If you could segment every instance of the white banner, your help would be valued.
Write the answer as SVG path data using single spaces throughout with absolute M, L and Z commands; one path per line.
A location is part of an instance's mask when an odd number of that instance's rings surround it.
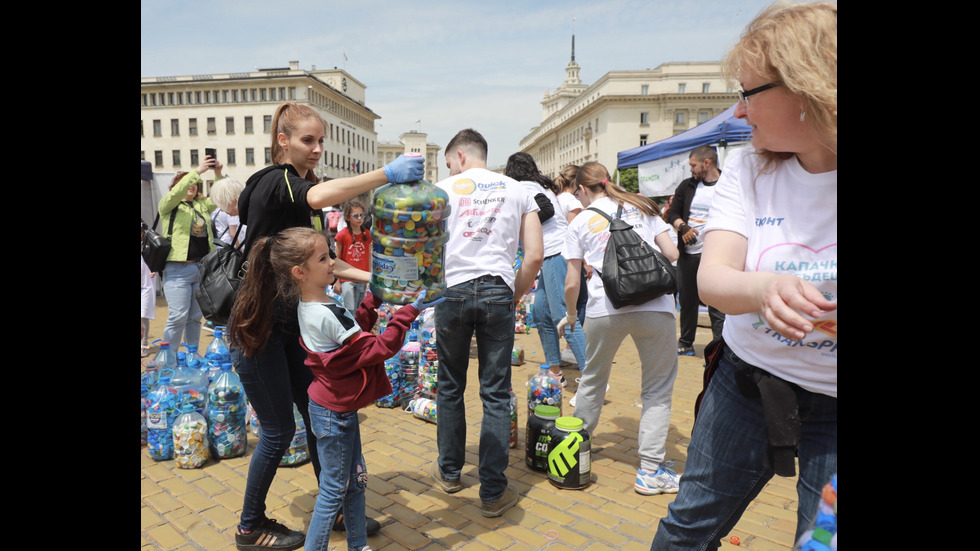
M 676 188 L 682 181 L 690 176 L 689 152 L 684 152 L 676 155 L 659 159 L 638 165 L 639 192 L 646 197 L 655 197 L 673 195 Z M 739 148 L 749 146 L 749 142 L 745 142 L 718 149 L 719 165 L 723 167 L 727 156 Z
M 646 197 L 668 196 L 673 194 L 677 186 L 686 178 L 690 176 L 689 157 L 689 152 L 659 159 L 638 165 L 638 182 L 639 192 Z

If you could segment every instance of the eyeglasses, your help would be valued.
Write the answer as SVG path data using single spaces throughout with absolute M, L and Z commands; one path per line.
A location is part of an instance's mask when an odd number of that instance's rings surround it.
M 360 219 L 364 218 L 365 214 L 361 213 L 362 214 L 350 214 L 351 218 Z
M 748 98 L 751 96 L 759 93 L 774 87 L 778 85 L 778 83 L 768 83 L 746 91 L 740 90 L 737 91 L 739 98 L 745 105 L 747 107 L 749 104 Z

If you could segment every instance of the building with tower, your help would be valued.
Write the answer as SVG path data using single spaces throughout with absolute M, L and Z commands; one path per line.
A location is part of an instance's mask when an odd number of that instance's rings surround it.
M 580 80 L 580 66 L 575 60 L 575 45 L 573 36 L 570 62 L 565 67 L 565 81 L 553 92 L 546 91 L 542 100 L 542 121 L 519 142 L 521 150 L 532 155 L 544 174 L 554 176 L 566 165 L 597 161 L 614 172 L 619 152 L 658 141 L 689 129 L 719 114 L 737 101 L 737 93 L 722 79 L 719 62 L 668 62 L 651 69 L 608 72 L 589 86 Z

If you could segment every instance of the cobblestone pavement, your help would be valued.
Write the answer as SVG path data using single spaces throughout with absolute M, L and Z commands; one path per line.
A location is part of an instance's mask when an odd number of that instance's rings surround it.
M 382 530 L 367 542 L 374 550 L 589 550 L 647 550 L 673 495 L 643 496 L 633 491 L 637 460 L 637 427 L 640 411 L 638 387 L 639 365 L 631 340 L 626 340 L 618 353 L 599 427 L 593 435 L 593 484 L 583 490 L 559 490 L 542 474 L 527 467 L 524 462 L 525 382 L 544 359 L 535 330 L 528 334 L 518 334 L 515 342 L 525 350 L 525 364 L 514 367 L 513 380 L 520 410 L 518 447 L 511 450 L 508 476 L 523 496 L 518 505 L 499 518 L 483 518 L 478 495 L 477 452 L 482 408 L 477 394 L 476 361 L 473 357 L 467 389 L 467 464 L 463 472 L 464 490 L 450 496 L 435 488 L 428 477 L 428 467 L 437 455 L 435 426 L 404 411 L 370 406 L 360 411 L 363 449 L 370 474 L 367 495 L 367 515 L 381 522 Z M 222 461 L 209 460 L 202 469 L 178 469 L 173 461 L 152 461 L 145 446 L 141 447 L 141 550 L 232 550 L 250 457 L 257 438 L 250 435 L 246 456 Z M 791 549 L 796 520 L 796 479 L 774 478 L 750 506 L 732 533 L 723 539 L 722 549 L 781 550 Z M 667 456 L 682 474 L 693 420 L 693 402 L 701 387 L 702 348 L 710 339 L 710 329 L 699 327 L 696 343 L 697 356 L 679 358 L 679 370 L 674 390 Z M 297 467 L 280 469 L 268 497 L 268 514 L 294 529 L 306 530 L 318 489 L 310 463 Z M 161 337 L 168 311 L 161 297 L 151 329 L 151 340 Z M 574 394 L 579 373 L 575 366 L 565 369 L 568 386 L 566 396 Z M 342 534 L 334 533 L 331 542 L 333 549 L 347 549 Z M 210 333 L 202 332 L 201 347 L 210 342 Z M 729 542 L 732 535 L 740 539 L 737 547 Z

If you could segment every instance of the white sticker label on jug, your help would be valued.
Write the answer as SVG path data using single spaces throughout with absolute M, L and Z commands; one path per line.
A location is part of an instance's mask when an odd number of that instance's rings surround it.
M 419 260 L 414 256 L 398 257 L 376 254 L 372 256 L 372 272 L 374 276 L 388 279 L 410 281 L 417 281 L 420 277 L 421 268 Z

